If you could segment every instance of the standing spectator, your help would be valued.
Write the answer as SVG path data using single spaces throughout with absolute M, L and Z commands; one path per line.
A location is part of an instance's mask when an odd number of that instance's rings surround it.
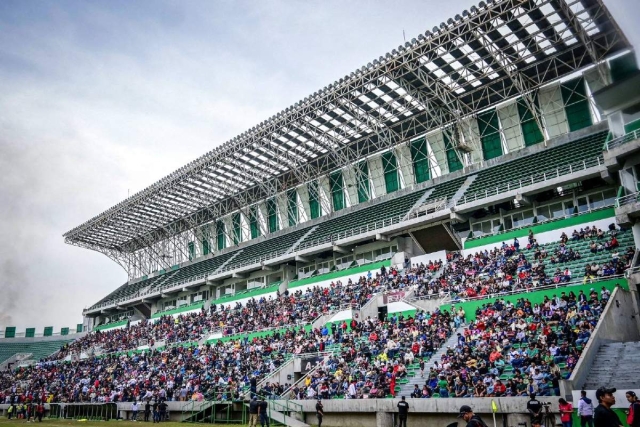
M 626 391 L 626 397 L 630 405 L 629 409 L 627 412 L 627 424 L 631 427 L 640 427 L 640 402 L 637 397 L 636 393 L 633 391 Z
M 614 394 L 617 390 L 613 388 L 600 387 L 596 392 L 596 397 L 599 403 L 599 404 L 594 411 L 594 423 L 595 427 L 622 427 L 622 424 L 617 416 L 611 408 L 616 402 Z
M 144 411 L 144 421 L 147 422 L 148 422 L 150 417 L 151 411 L 151 405 L 149 400 L 147 400 L 145 404 Z
M 155 423 L 159 422 L 160 418 L 159 411 L 159 405 L 157 400 L 155 400 L 153 406 L 152 405 L 153 415 L 153 423 Z
M 261 427 L 269 427 L 268 405 L 268 404 L 262 396 L 261 399 L 259 403 L 259 411 Z
M 581 398 L 578 405 L 578 414 L 580 418 L 581 422 L 581 427 L 593 427 L 593 404 L 591 399 L 586 396 L 586 391 L 582 390 L 581 393 Z
M 249 427 L 256 427 L 257 424 L 259 404 L 258 404 L 256 396 L 252 396 L 249 406 Z
M 42 403 L 38 403 L 36 407 L 35 416 L 36 419 L 37 417 L 38 422 L 42 422 L 42 420 L 45 410 L 44 406 Z
M 460 408 L 460 412 L 457 418 L 461 418 L 468 423 L 467 424 L 466 427 L 488 427 L 487 425 L 478 415 L 474 414 L 470 406 L 466 405 L 462 405 Z
M 324 414 L 323 411 L 323 405 L 321 400 L 319 398 L 316 404 L 316 414 L 318 421 L 318 427 L 321 427 Z
M 162 421 L 166 421 L 166 413 L 168 405 L 167 404 L 164 400 L 161 400 L 158 409 L 159 407 L 159 422 Z
M 527 404 L 527 410 L 531 417 L 532 426 L 534 421 L 538 421 L 538 424 L 541 424 L 542 418 L 542 412 L 543 406 L 541 402 L 536 399 L 536 394 L 531 392 L 529 401 Z
M 573 408 L 571 403 L 567 402 L 564 398 L 559 398 L 559 411 L 561 415 L 561 421 L 563 427 L 572 427 L 572 418 Z
M 136 422 L 137 420 L 137 419 L 139 408 L 138 402 L 134 401 L 131 408 L 132 410 L 132 415 L 131 417 L 132 421 Z
M 409 407 L 409 405 L 406 401 L 405 396 L 402 396 L 401 401 L 397 403 L 398 410 L 399 422 L 398 427 L 407 427 L 407 419 Z

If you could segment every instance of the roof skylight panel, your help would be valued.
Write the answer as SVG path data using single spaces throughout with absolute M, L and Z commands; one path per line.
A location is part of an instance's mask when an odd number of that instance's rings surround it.
M 597 25 L 588 12 L 586 10 L 581 13 L 577 15 L 578 21 L 579 23 L 587 33 L 588 35 L 592 35 L 596 34 L 600 32 L 600 30 Z
M 379 97 L 387 103 L 389 103 L 393 102 L 393 98 L 392 98 L 387 94 L 385 94 Z
M 568 5 L 570 9 L 573 13 L 577 15 L 578 14 L 585 10 L 585 8 L 583 4 L 578 0 L 573 0 L 575 1 L 571 1 L 567 2 Z
M 577 40 L 564 22 L 560 21 L 554 25 L 556 31 L 567 45 L 572 45 L 578 42 Z

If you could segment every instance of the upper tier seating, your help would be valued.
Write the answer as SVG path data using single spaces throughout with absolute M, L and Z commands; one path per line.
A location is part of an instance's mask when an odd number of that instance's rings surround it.
M 260 259 L 260 258 L 273 253 L 290 249 L 310 228 L 303 228 L 279 236 L 275 238 L 271 238 L 268 236 L 267 240 L 243 248 L 241 253 L 239 254 L 230 262 L 229 267 L 239 266 L 247 262 Z
M 233 256 L 233 252 L 229 252 L 224 254 L 215 256 L 211 258 L 188 265 L 181 268 L 167 280 L 155 287 L 157 289 L 161 289 L 172 286 L 187 279 L 192 278 L 205 274 L 209 274 L 214 272 L 226 261 Z
M 319 240 L 328 242 L 330 237 L 349 230 L 383 220 L 405 215 L 425 193 L 426 190 L 422 189 L 380 203 L 376 203 L 362 209 L 358 209 L 352 212 L 342 215 L 319 224 L 317 229 L 313 231 L 310 235 L 306 237 L 302 244 Z M 442 183 L 435 186 L 432 192 L 425 202 L 426 203 L 444 198 L 451 198 L 464 181 L 464 176 L 459 178 Z
M 602 277 L 621 274 L 629 267 L 634 251 L 633 233 L 629 230 L 615 232 L 619 246 L 612 250 L 603 249 L 593 254 L 590 250 L 591 242 L 603 244 L 611 239 L 608 232 L 601 238 L 584 238 L 576 240 L 569 239 L 566 243 L 567 260 L 562 262 L 556 253 L 559 249 L 561 242 L 553 242 L 528 249 L 520 242 L 520 250 L 516 251 L 512 241 L 504 242 L 504 246 L 499 245 L 491 251 L 481 252 L 472 250 L 465 251 L 468 255 L 464 257 L 457 253 L 449 253 L 442 274 L 437 278 L 421 284 L 416 290 L 416 296 L 440 294 L 451 292 L 453 297 L 457 296 L 463 298 L 492 295 L 510 291 L 525 290 L 541 286 L 580 281 L 585 280 L 585 276 Z M 596 264 L 599 268 L 597 272 L 586 274 L 586 266 Z M 613 254 L 618 254 L 618 260 L 614 266 Z
M 36 360 L 42 359 L 60 350 L 62 346 L 72 340 L 41 341 L 23 342 L 10 342 L 10 339 L 5 339 L 0 344 L 0 363 L 5 361 L 15 354 L 20 353 L 32 353 L 31 359 Z
M 479 198 L 484 196 L 485 191 L 493 191 L 497 185 L 510 181 L 516 181 L 520 178 L 525 179 L 535 174 L 554 171 L 556 168 L 595 158 L 602 155 L 602 148 L 607 135 L 607 130 L 589 135 L 580 139 L 527 156 L 506 162 L 502 162 L 492 167 L 483 169 L 479 172 L 477 177 L 464 194 L 464 196 L 473 200 L 475 194 Z
M 495 191 L 496 186 L 507 181 L 513 181 L 519 177 L 554 170 L 559 167 L 594 158 L 602 153 L 602 147 L 607 135 L 607 131 L 603 131 L 521 158 L 499 164 L 480 171 L 459 202 L 464 204 L 465 198 L 483 197 L 486 190 Z M 240 249 L 183 267 L 176 271 L 169 271 L 164 274 L 132 284 L 125 284 L 93 306 L 126 297 L 134 297 L 136 293 L 146 289 L 157 290 L 166 288 L 193 277 L 214 272 L 228 259 L 236 255 L 224 269 L 233 269 L 270 254 L 291 249 L 300 238 L 309 231 L 310 227 L 306 227 L 272 238 L 268 235 L 266 240 L 255 244 L 250 244 Z M 302 247 L 315 241 L 329 242 L 332 236 L 368 224 L 406 214 L 425 192 L 424 188 L 413 192 L 365 207 L 343 215 L 337 214 L 335 218 L 319 223 L 316 229 L 301 242 Z M 444 198 L 451 199 L 465 181 L 466 175 L 435 185 L 431 194 L 424 204 Z

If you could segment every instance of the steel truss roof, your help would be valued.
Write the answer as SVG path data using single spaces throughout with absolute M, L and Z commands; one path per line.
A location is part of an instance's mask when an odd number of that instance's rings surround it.
M 371 62 L 229 141 L 64 235 L 66 242 L 100 251 L 115 259 L 114 254 L 130 253 L 204 224 L 371 155 L 392 147 L 431 130 L 458 123 L 461 119 L 510 98 L 531 92 L 544 84 L 592 64 L 598 64 L 607 56 L 631 46 L 600 0 L 505 0 L 480 4 Z

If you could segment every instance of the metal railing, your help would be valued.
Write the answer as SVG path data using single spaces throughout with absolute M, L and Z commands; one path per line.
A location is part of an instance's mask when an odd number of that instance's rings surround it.
M 303 375 L 302 374 L 300 379 L 294 383 L 288 388 L 283 391 L 282 396 L 285 396 L 290 395 L 293 389 L 300 385 L 305 381 L 307 377 L 312 377 L 315 372 L 321 368 L 324 368 L 324 361 L 320 362 L 322 363 L 319 363 L 309 371 Z
M 471 301 L 475 301 L 502 297 L 511 295 L 526 294 L 543 290 L 564 288 L 582 285 L 586 283 L 596 283 L 601 281 L 624 278 L 626 275 L 613 275 L 609 276 L 603 276 L 585 280 L 585 279 L 571 281 L 566 283 L 559 283 L 534 287 L 526 289 L 519 289 L 503 292 L 489 294 L 485 295 L 455 299 L 457 296 L 449 299 L 442 302 L 442 304 L 456 304 Z
M 521 179 L 504 181 L 493 187 L 469 195 L 465 195 L 453 205 L 459 206 L 501 194 L 508 191 L 519 189 L 593 167 L 604 164 L 602 156 L 562 166 Z M 145 296 L 159 293 L 163 290 L 178 288 L 186 283 L 201 280 L 206 280 L 207 276 L 221 273 L 270 260 L 287 254 L 289 248 L 277 251 L 255 258 L 237 263 L 233 262 L 221 269 L 187 278 L 179 282 L 169 283 L 158 288 L 153 286 L 145 292 L 138 292 L 133 295 L 94 305 L 88 310 L 95 310 L 100 308 L 117 306 L 117 305 L 136 301 Z M 337 233 L 333 233 L 321 238 L 301 242 L 295 250 L 300 251 L 340 240 L 391 226 L 407 220 L 444 210 L 449 205 L 444 198 L 444 203 L 436 204 L 433 209 L 418 213 L 412 218 L 406 218 L 406 214 L 397 215 Z M 435 202 L 426 202 L 422 206 L 431 204 Z M 634 131 L 626 136 L 638 133 Z M 620 138 L 609 142 L 610 144 Z
M 636 130 L 626 134 L 622 136 L 611 140 L 606 143 L 606 149 L 611 150 L 627 143 L 636 139 L 640 138 L 640 131 Z
M 636 192 L 628 195 L 619 197 L 616 199 L 615 206 L 617 208 L 629 204 L 636 203 L 640 202 L 640 192 Z
M 451 294 L 450 292 L 444 292 L 443 295 L 437 294 L 413 296 L 405 299 L 409 303 L 417 301 L 429 300 L 440 299 L 447 300 L 447 298 L 450 298 Z
M 587 209 L 576 213 L 566 214 L 556 217 L 547 219 L 543 221 L 529 222 L 520 226 L 514 227 L 500 231 L 485 233 L 466 239 L 467 242 L 485 238 L 489 236 L 495 236 L 523 229 L 530 229 L 531 227 L 563 220 L 569 218 L 580 216 L 585 214 L 599 211 L 610 208 L 615 206 L 615 202 L 594 208 L 587 207 Z M 567 209 L 572 211 L 574 209 Z M 533 217 L 537 219 L 537 216 Z M 604 201 L 606 204 L 607 200 Z
M 490 197 L 499 195 L 509 191 L 516 190 L 570 174 L 588 169 L 592 167 L 603 165 L 604 161 L 602 155 L 598 157 L 581 161 L 551 169 L 543 172 L 537 173 L 525 178 L 506 180 L 496 185 L 486 189 L 469 195 L 465 195 L 454 204 L 458 206 L 484 199 Z
M 423 201 L 420 205 L 416 207 L 411 209 L 405 216 L 407 220 L 413 219 L 433 213 L 445 209 L 447 206 L 449 201 L 447 197 L 444 197 L 439 199 L 433 200 L 429 200 Z

